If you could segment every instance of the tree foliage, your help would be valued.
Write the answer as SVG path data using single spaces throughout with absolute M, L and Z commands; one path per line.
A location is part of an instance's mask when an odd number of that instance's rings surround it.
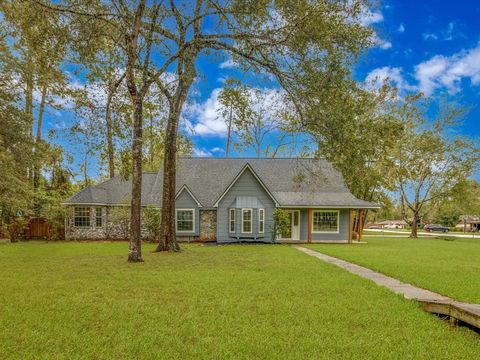
M 459 119 L 464 113 L 464 109 L 451 104 L 441 104 L 433 121 L 427 119 L 425 111 L 432 108 L 430 100 L 418 95 L 409 95 L 400 106 L 399 113 L 406 124 L 410 125 L 402 134 L 392 154 L 393 165 L 391 169 L 396 187 L 400 194 L 400 200 L 404 217 L 412 226 L 412 237 L 417 237 L 417 226 L 423 211 L 427 209 L 425 205 L 439 202 L 448 198 L 456 187 L 474 172 L 479 158 L 479 150 L 472 141 L 464 137 L 455 135 L 447 131 L 457 124 Z

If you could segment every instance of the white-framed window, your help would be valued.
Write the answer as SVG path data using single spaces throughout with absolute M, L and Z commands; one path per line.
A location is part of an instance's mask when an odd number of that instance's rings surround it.
M 242 233 L 252 233 L 252 209 L 250 208 L 248 209 L 242 209 Z
M 176 231 L 179 232 L 194 232 L 195 230 L 195 210 L 193 209 L 176 209 Z
M 312 213 L 313 220 L 312 223 L 312 233 L 339 233 L 339 210 L 313 210 Z
M 90 207 L 75 207 L 74 210 L 74 226 L 77 227 L 90 227 Z
M 229 208 L 229 232 L 231 233 L 235 233 L 236 231 L 236 212 L 235 208 L 231 208 L 230 210 Z
M 259 233 L 264 233 L 265 229 L 265 210 L 263 209 L 259 209 L 259 220 L 258 218 L 259 224 Z
M 100 207 L 96 207 L 95 210 L 95 226 L 98 227 L 103 227 L 103 223 L 102 208 Z

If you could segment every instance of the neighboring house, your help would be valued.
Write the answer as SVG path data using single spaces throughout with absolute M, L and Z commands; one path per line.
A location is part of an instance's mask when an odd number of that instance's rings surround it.
M 404 220 L 387 220 L 376 223 L 378 226 L 385 229 L 403 229 L 407 227 L 408 225 L 406 221 Z
M 479 216 L 471 215 L 461 215 L 460 218 L 459 223 L 454 227 L 457 229 L 462 230 L 466 232 L 476 232 L 480 230 L 480 218 Z
M 377 204 L 357 199 L 348 191 L 340 174 L 326 160 L 298 158 L 267 159 L 239 158 L 180 158 L 177 163 L 176 192 L 176 232 L 179 240 L 196 241 L 216 241 L 220 243 L 243 241 L 273 242 L 273 214 L 276 208 L 285 209 L 289 215 L 290 228 L 275 238 L 280 241 L 296 241 L 300 242 L 329 241 L 345 242 L 351 240 L 354 210 L 378 208 Z M 127 206 L 131 190 L 131 181 L 126 181 L 117 176 L 96 186 L 89 186 L 63 203 L 70 208 L 70 216 L 66 222 L 66 239 L 90 239 L 121 238 L 121 231 L 111 224 L 111 215 L 115 207 Z M 157 173 L 144 173 L 142 183 L 142 206 L 153 205 L 162 207 L 163 172 Z

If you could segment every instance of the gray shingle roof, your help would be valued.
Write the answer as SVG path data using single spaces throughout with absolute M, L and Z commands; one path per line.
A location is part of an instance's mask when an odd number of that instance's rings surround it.
M 364 207 L 377 207 L 377 204 L 357 199 L 349 192 L 344 183 L 342 176 L 326 161 L 322 159 L 288 158 L 265 159 L 247 158 L 180 158 L 177 163 L 177 176 L 176 191 L 180 190 L 184 184 L 205 208 L 213 207 L 218 199 L 248 163 L 281 206 Z M 125 181 L 120 177 L 115 177 L 96 186 L 90 186 L 68 199 L 64 204 L 120 204 L 129 202 L 131 187 L 131 180 Z M 162 198 L 163 170 L 158 173 L 144 173 L 142 181 L 142 205 L 154 204 L 161 206 Z

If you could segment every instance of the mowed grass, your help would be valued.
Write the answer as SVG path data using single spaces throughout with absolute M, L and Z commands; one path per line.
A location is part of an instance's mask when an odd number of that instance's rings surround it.
M 338 257 L 369 268 L 413 284 L 465 302 L 480 303 L 480 239 L 457 238 L 445 240 L 432 238 L 420 238 L 416 239 L 404 238 L 381 238 L 365 237 L 366 244 L 362 244 L 350 246 L 346 245 L 326 245 L 316 244 L 307 246 L 329 255 Z
M 177 254 L 152 254 L 153 245 L 145 245 L 145 264 L 130 264 L 126 263 L 127 243 L 23 243 L 0 246 L 0 272 L 3 276 L 0 291 L 0 359 L 350 359 L 474 359 L 480 354 L 480 341 L 478 335 L 465 329 L 449 330 L 448 325 L 437 318 L 422 311 L 415 302 L 408 301 L 370 282 L 283 245 L 206 247 L 198 245 L 183 246 L 184 252 Z

